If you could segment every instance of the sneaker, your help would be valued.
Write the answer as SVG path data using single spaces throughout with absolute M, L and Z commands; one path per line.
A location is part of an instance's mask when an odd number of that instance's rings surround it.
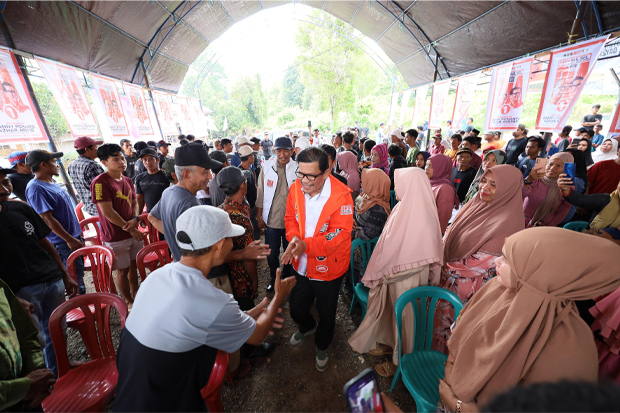
M 302 334 L 299 329 L 294 333 L 289 342 L 289 344 L 293 347 L 298 347 L 303 341 L 307 336 L 315 332 L 317 328 L 318 324 L 313 327 L 314 328 L 307 332 L 308 333 Z
M 317 347 L 316 352 L 316 366 L 317 370 L 321 372 L 325 371 L 328 367 L 329 357 L 328 358 L 327 350 L 319 350 Z

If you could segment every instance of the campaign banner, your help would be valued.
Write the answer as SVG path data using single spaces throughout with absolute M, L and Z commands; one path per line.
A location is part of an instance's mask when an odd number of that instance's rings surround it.
M 608 136 L 615 136 L 616 134 L 620 134 L 620 105 L 616 105 L 615 111 L 610 127 L 608 131 Z
M 0 97 L 0 143 L 44 142 L 48 140 L 45 130 L 32 101 L 22 74 L 14 54 L 9 50 L 0 47 L 0 77 L 2 93 Z
M 451 81 L 449 78 L 448 80 L 437 82 L 433 84 L 433 89 L 431 99 L 431 108 L 429 116 L 429 128 L 441 128 L 443 118 L 445 115 L 445 103 L 447 99 L 450 87 Z
M 123 84 L 126 94 L 129 98 L 134 115 L 134 118 L 138 120 L 138 128 L 141 135 L 154 135 L 154 133 L 151 120 L 142 88 L 128 83 Z
M 533 58 L 526 58 L 495 67 L 492 73 L 489 91 L 485 121 L 485 130 L 516 130 L 519 124 L 524 108 L 525 97 L 529 86 L 530 75 L 532 71 L 534 60 Z
M 181 129 L 184 134 L 192 134 L 195 132 L 195 128 L 193 124 L 190 112 L 188 98 L 184 97 L 175 97 L 179 110 L 177 115 Z
M 610 35 L 568 46 L 552 51 L 550 58 L 537 117 L 536 129 L 540 131 L 559 132 L 565 125 L 583 88 L 586 84 L 600 53 Z
M 159 120 L 160 126 L 164 135 L 177 135 L 178 131 L 176 127 L 176 123 L 173 115 L 170 96 L 168 94 L 156 91 L 153 91 L 154 106 Z
M 460 125 L 464 121 L 474 97 L 480 73 L 481 72 L 459 78 L 457 86 L 456 97 L 451 120 L 451 125 Z
M 120 101 L 118 90 L 115 81 L 112 79 L 91 73 L 91 77 L 96 95 L 104 110 L 105 116 L 113 136 L 129 136 L 129 131 L 125 116 Z
M 74 137 L 87 136 L 99 136 L 98 126 L 86 95 L 80 81 L 74 68 L 63 64 L 36 57 L 36 59 L 47 81 L 51 91 L 65 118 Z
M 207 129 L 206 119 L 202 111 L 199 99 L 195 98 L 188 98 L 188 103 L 190 115 L 192 121 L 194 134 L 198 136 L 203 136 L 207 134 Z
M 413 91 L 412 89 L 411 89 L 404 92 L 401 101 L 400 115 L 398 125 L 403 125 L 404 118 L 405 112 L 406 112 L 408 108 L 407 107 Z
M 419 120 L 420 121 L 425 101 L 428 91 L 429 85 L 426 85 L 415 89 L 416 94 L 413 115 L 411 124 L 411 128 L 415 129 L 418 125 Z

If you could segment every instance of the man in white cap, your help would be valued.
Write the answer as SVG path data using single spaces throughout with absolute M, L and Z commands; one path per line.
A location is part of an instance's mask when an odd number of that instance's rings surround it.
M 295 148 L 294 150 L 296 155 L 304 149 L 308 148 L 308 147 L 312 146 L 312 145 L 309 139 L 305 137 L 300 137 L 302 138 L 298 138 L 295 142 Z
M 206 278 L 214 266 L 222 265 L 233 246 L 232 238 L 244 234 L 244 228 L 231 223 L 228 213 L 221 209 L 208 206 L 196 206 L 185 211 L 177 220 L 175 237 L 180 249 L 181 260 L 156 270 L 143 282 L 122 333 L 116 360 L 118 372 L 118 384 L 114 411 L 205 411 L 205 404 L 200 392 L 208 382 L 218 350 L 234 353 L 244 344 L 258 345 L 273 328 L 280 328 L 284 320 L 277 316 L 281 303 L 295 285 L 295 278 L 291 277 L 282 281 L 278 272 L 273 300 L 268 304 L 267 298 L 251 310 L 243 313 L 232 296 L 214 287 Z
M 242 147 L 246 146 L 251 147 L 253 143 L 246 137 L 242 137 L 237 140 L 237 142 L 239 147 L 230 160 L 231 166 L 235 166 L 239 167 L 241 163 L 241 154 L 240 156 L 239 151 Z

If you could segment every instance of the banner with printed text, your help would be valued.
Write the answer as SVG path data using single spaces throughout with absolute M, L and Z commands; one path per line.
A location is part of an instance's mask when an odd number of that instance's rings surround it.
M 409 101 L 413 92 L 413 90 L 411 89 L 404 92 L 402 97 L 401 100 L 400 115 L 398 123 L 399 127 L 401 124 L 404 128 L 404 119 L 405 113 L 408 109 L 408 107 Z
M 153 96 L 155 109 L 160 123 L 160 126 L 164 135 L 177 135 L 178 132 L 172 111 L 170 95 L 157 91 L 153 91 Z
M 43 72 L 54 97 L 60 108 L 65 118 L 74 137 L 87 136 L 99 136 L 99 133 L 92 109 L 80 81 L 74 68 L 66 65 L 37 57 L 36 59 Z
M 428 91 L 429 85 L 426 85 L 415 89 L 416 94 L 415 98 L 415 102 L 411 126 L 412 129 L 416 129 L 421 118 L 422 113 L 425 101 Z
M 195 134 L 195 128 L 192 121 L 189 106 L 188 98 L 184 97 L 175 97 L 175 99 L 179 109 L 178 114 L 178 121 L 181 128 L 183 134 Z
M 524 104 L 526 93 L 528 89 L 534 58 L 526 58 L 498 66 L 493 69 L 487 102 L 487 107 L 484 128 L 487 130 L 516 130 L 519 124 L 524 108 Z
M 96 95 L 104 110 L 107 122 L 109 126 L 113 136 L 129 136 L 129 131 L 125 116 L 121 105 L 117 87 L 115 81 L 112 79 L 91 73 L 91 77 Z
M 451 125 L 460 125 L 464 121 L 474 97 L 480 73 L 477 73 L 459 78 L 457 88 L 456 97 L 451 120 Z
M 42 142 L 48 141 L 47 135 L 29 94 L 22 74 L 15 57 L 10 50 L 0 48 L 0 77 L 2 92 L 0 100 L 0 142 L 5 143 Z
M 154 135 L 152 123 L 149 113 L 143 90 L 142 88 L 128 83 L 124 83 L 123 86 L 132 106 L 135 118 L 138 120 L 138 129 L 141 135 Z
M 559 132 L 564 127 L 582 90 L 585 86 L 601 51 L 610 36 L 606 36 L 568 46 L 552 51 L 544 84 L 541 101 L 537 117 L 536 129 L 540 131 Z
M 446 117 L 445 105 L 449 92 L 451 81 L 449 78 L 448 80 L 437 82 L 433 84 L 433 88 L 431 100 L 431 108 L 429 116 L 429 128 L 441 128 L 445 115 Z
M 191 120 L 192 120 L 194 134 L 198 137 L 207 135 L 207 130 L 206 119 L 203 113 L 201 108 L 199 99 L 195 98 L 188 98 L 188 102 Z
M 615 111 L 610 127 L 608 131 L 608 135 L 609 137 L 614 136 L 618 134 L 620 134 L 620 105 L 616 106 Z

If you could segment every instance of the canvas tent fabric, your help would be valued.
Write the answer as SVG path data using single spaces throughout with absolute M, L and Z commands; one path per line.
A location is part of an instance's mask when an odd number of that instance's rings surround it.
M 148 70 L 150 87 L 177 92 L 190 65 L 207 46 L 235 23 L 266 8 L 276 7 L 290 2 L 265 0 L 241 1 L 156 1 L 23 1 L 5 2 L 4 16 L 12 33 L 17 49 L 128 82 L 144 86 L 143 67 Z M 325 11 L 349 23 L 377 43 L 394 63 L 410 87 L 433 82 L 437 54 L 438 80 L 456 76 L 566 42 L 576 13 L 575 1 L 412 1 L 303 1 L 295 1 Z M 620 27 L 620 14 L 615 1 L 596 1 L 604 33 Z M 584 23 L 589 33 L 600 33 L 596 16 L 591 12 L 585 15 Z M 578 38 L 584 38 L 584 31 L 579 24 Z M 0 39 L 0 44 L 7 46 L 5 39 Z

